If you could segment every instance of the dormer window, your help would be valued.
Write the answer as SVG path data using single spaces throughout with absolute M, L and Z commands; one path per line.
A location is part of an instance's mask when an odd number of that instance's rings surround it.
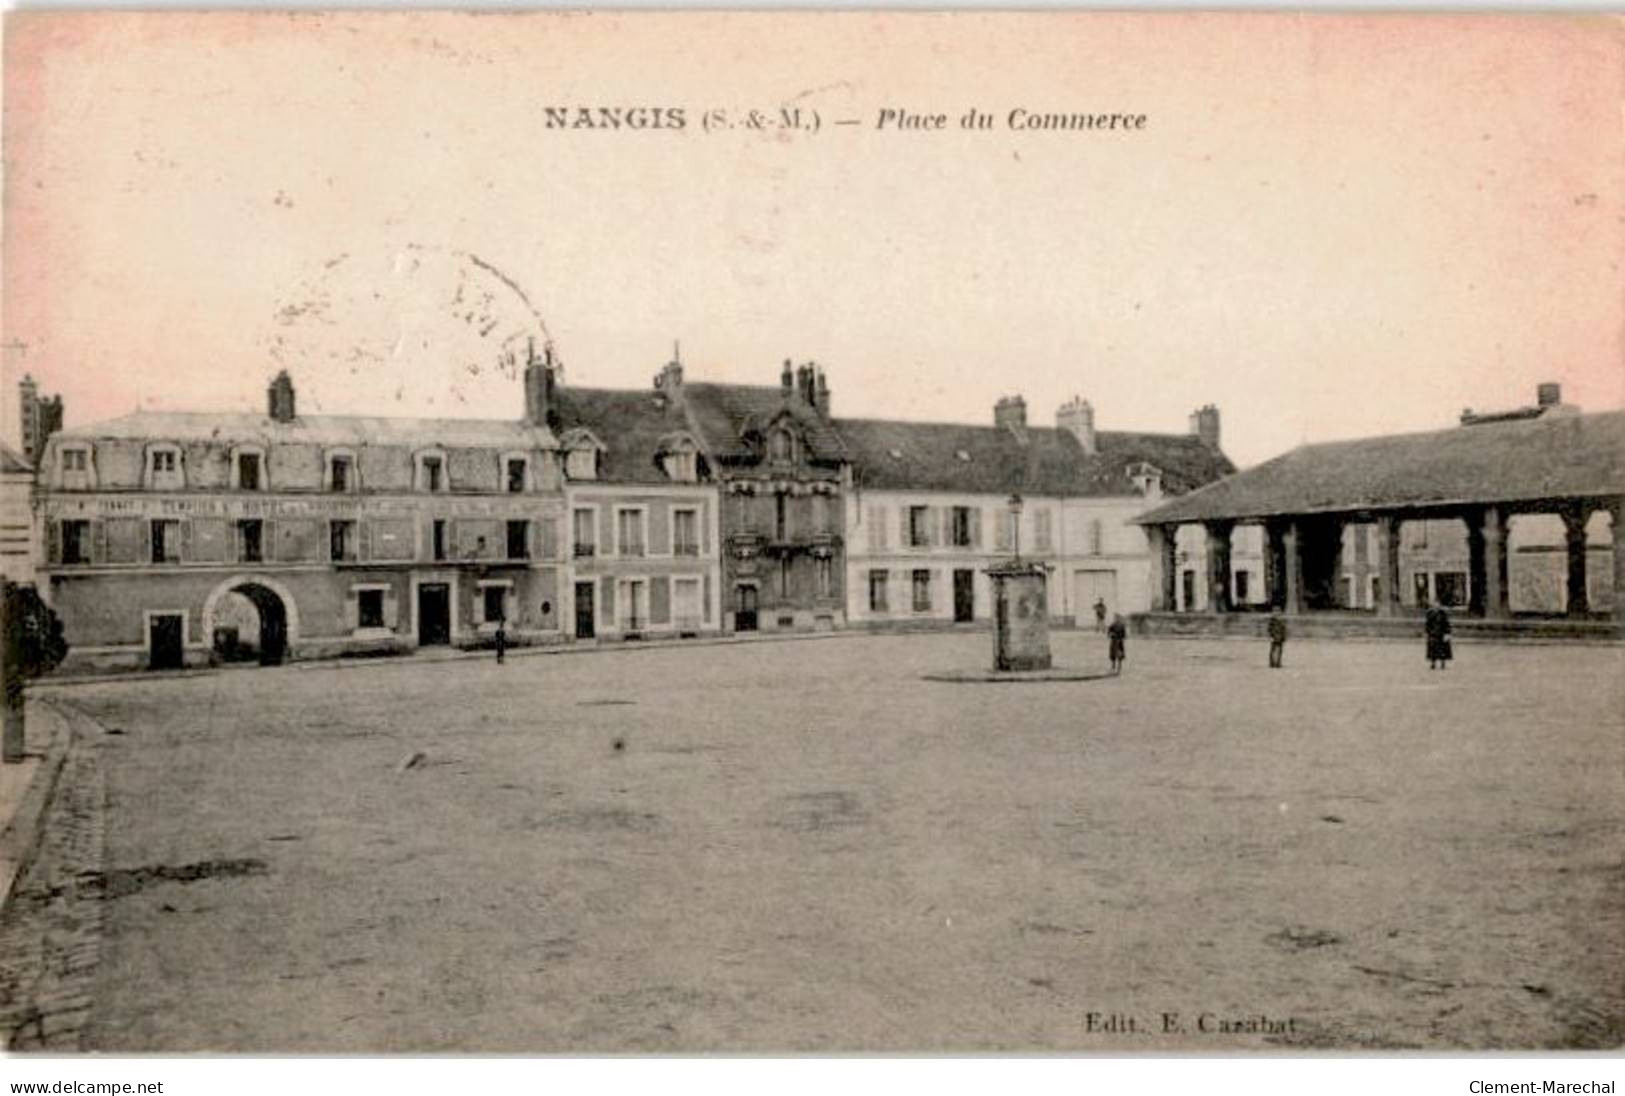
M 330 451 L 327 456 L 327 474 L 326 481 L 328 490 L 335 493 L 347 493 L 357 490 L 358 486 L 355 455 L 347 450 Z
M 508 493 L 523 493 L 527 490 L 529 475 L 529 462 L 524 456 L 509 456 L 504 459 L 505 488 Z
M 567 479 L 574 481 L 599 479 L 599 456 L 603 449 L 602 445 L 591 432 L 583 428 L 578 428 L 567 433 L 560 443 L 565 452 L 565 472 Z
M 447 463 L 444 453 L 437 450 L 418 454 L 417 463 L 417 490 L 433 493 L 441 493 L 448 489 Z
M 239 447 L 233 452 L 232 468 L 233 486 L 240 490 L 257 491 L 265 489 L 264 460 L 263 451 L 256 447 Z
M 59 451 L 59 459 L 60 485 L 66 489 L 89 489 L 94 486 L 91 473 L 91 455 L 89 447 L 85 445 L 63 446 Z
M 147 461 L 147 472 L 148 488 L 152 490 L 178 490 L 184 486 L 183 474 L 180 450 L 175 446 L 153 446 L 148 450 Z
M 794 440 L 789 430 L 781 428 L 773 431 L 769 436 L 769 458 L 774 461 L 791 461 L 794 456 Z
M 1130 466 L 1127 470 L 1131 480 L 1142 495 L 1149 497 L 1160 495 L 1162 490 L 1162 471 L 1155 466 L 1145 462 L 1141 462 Z
M 566 476 L 572 480 L 593 480 L 597 478 L 597 451 L 589 447 L 582 447 L 570 450 L 566 458 Z
M 697 483 L 699 476 L 699 461 L 698 448 L 692 438 L 684 433 L 662 440 L 659 455 L 659 464 L 668 479 L 674 482 Z

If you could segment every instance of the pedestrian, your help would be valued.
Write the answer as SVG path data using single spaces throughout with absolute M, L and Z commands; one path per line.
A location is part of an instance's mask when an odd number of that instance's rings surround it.
M 1121 615 L 1114 615 L 1111 625 L 1107 630 L 1109 645 L 1109 656 L 1112 675 L 1120 674 L 1125 659 L 1126 628 Z
M 504 663 L 507 643 L 505 620 L 498 619 L 495 635 L 495 641 L 496 661 L 499 665 Z
M 1452 658 L 1451 625 L 1448 613 L 1441 605 L 1433 604 L 1427 610 L 1425 620 L 1426 652 L 1430 669 L 1447 669 L 1449 662 Z
M 1280 613 L 1272 612 L 1268 619 L 1267 626 L 1267 631 L 1270 642 L 1269 653 L 1269 667 L 1274 668 L 1281 668 L 1285 644 L 1287 637 L 1287 629 L 1284 619 Z
M 1107 607 L 1102 597 L 1097 599 L 1093 607 L 1096 623 L 1096 632 L 1104 631 L 1105 625 L 1105 620 L 1107 613 Z

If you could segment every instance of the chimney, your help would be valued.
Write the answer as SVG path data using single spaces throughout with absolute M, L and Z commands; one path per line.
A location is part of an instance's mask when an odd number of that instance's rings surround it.
M 1217 452 L 1220 447 L 1220 415 L 1215 405 L 1209 403 L 1192 413 L 1189 420 L 1191 435 L 1198 437 L 1205 446 Z
M 51 434 L 61 429 L 63 418 L 63 404 L 60 396 L 39 397 L 36 383 L 28 374 L 19 383 L 19 411 L 21 422 L 21 441 L 24 457 L 37 466 L 47 440 Z
M 821 368 L 816 371 L 815 382 L 815 406 L 820 416 L 827 419 L 830 414 L 830 394 L 824 372 Z
M 286 370 L 280 370 L 267 389 L 268 405 L 268 416 L 274 421 L 284 423 L 292 422 L 296 416 L 295 403 L 295 392 L 290 376 Z
M 789 358 L 784 359 L 781 375 L 781 383 L 782 395 L 787 399 L 790 395 L 793 387 L 792 368 L 792 364 Z
M 1544 408 L 1550 408 L 1561 404 L 1561 384 L 1554 382 L 1546 382 L 1537 385 L 1537 406 Z
M 673 400 L 680 398 L 683 381 L 683 369 L 680 359 L 680 347 L 674 343 L 674 355 L 672 360 L 664 365 L 661 372 L 655 379 L 655 389 Z
M 1098 452 L 1093 409 L 1088 401 L 1076 396 L 1061 406 L 1056 413 L 1056 422 L 1058 429 L 1072 434 L 1086 454 L 1094 455 Z
M 524 420 L 526 424 L 535 427 L 547 427 L 553 412 L 553 399 L 555 380 L 552 343 L 545 343 L 543 355 L 539 357 L 535 354 L 533 338 L 527 346 L 527 359 L 524 371 L 524 393 L 525 399 Z
M 804 363 L 796 368 L 796 381 L 795 388 L 796 392 L 807 405 L 812 405 L 814 398 L 814 366 L 810 363 Z
M 1000 398 L 996 403 L 994 411 L 994 425 L 998 428 L 1008 428 L 1019 435 L 1023 435 L 1027 426 L 1025 401 L 1021 395 Z

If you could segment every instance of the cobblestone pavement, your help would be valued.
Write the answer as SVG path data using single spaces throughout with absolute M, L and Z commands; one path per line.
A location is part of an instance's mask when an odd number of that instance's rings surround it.
M 105 843 L 105 786 L 95 739 L 101 733 L 85 715 L 67 705 L 57 704 L 72 737 L 53 798 L 44 814 L 38 851 L 17 882 L 0 918 L 0 1044 L 10 1051 L 68 1052 L 85 1049 L 85 1032 L 93 1014 L 94 984 L 102 946 L 103 912 L 102 868 Z

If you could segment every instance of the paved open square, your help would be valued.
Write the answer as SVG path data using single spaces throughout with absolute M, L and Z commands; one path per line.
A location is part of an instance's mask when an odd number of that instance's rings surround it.
M 61 866 L 94 881 L 102 934 L 83 1046 L 100 1051 L 504 1051 L 515 1052 L 1079 1050 L 1149 1052 L 1341 1047 L 1509 1048 L 1617 1046 L 1625 1036 L 1625 652 L 1616 647 L 1462 645 L 1450 671 L 1429 672 L 1418 643 L 1292 641 L 1282 670 L 1267 669 L 1264 645 L 1240 641 L 1132 640 L 1121 679 L 1023 685 L 931 683 L 922 674 L 986 664 L 985 633 L 831 638 L 471 660 L 300 665 L 41 690 L 73 717 L 106 785 L 104 864 Z M 1064 632 L 1055 641 L 1057 665 L 1104 666 L 1104 638 Z

